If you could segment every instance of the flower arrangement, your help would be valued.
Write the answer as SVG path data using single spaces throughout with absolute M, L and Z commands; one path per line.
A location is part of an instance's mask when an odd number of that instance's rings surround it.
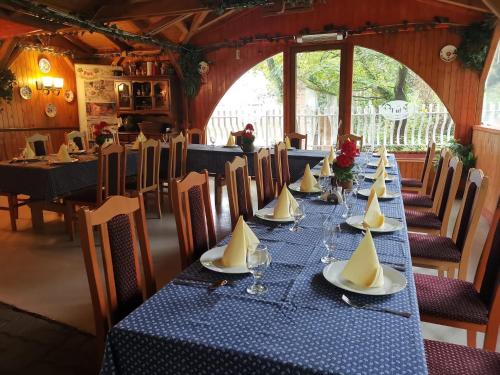
M 110 126 L 107 122 L 103 121 L 99 122 L 101 123 L 95 124 L 94 123 L 93 129 L 93 133 L 95 141 L 95 143 L 99 145 L 100 146 L 104 143 L 111 133 L 108 127 Z
M 346 140 L 342 145 L 340 155 L 336 159 L 333 164 L 332 168 L 336 178 L 337 182 L 344 182 L 348 181 L 353 180 L 353 176 L 352 169 L 354 165 L 355 156 L 357 155 L 357 150 L 355 142 L 349 141 L 351 140 Z
M 248 152 L 252 152 L 253 150 L 253 143 L 255 139 L 254 131 L 255 131 L 254 127 L 252 124 L 248 123 L 245 127 L 243 132 L 242 139 L 242 147 L 244 151 Z

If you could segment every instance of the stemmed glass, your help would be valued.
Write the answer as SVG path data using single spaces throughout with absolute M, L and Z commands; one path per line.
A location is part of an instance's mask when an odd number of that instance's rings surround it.
M 212 147 L 216 147 L 215 146 L 216 139 L 214 135 L 211 135 L 210 137 L 210 141 L 212 145 Z
M 330 177 L 324 176 L 320 176 L 319 178 L 319 182 L 321 189 L 323 193 L 327 192 L 328 190 L 329 185 Z
M 353 204 L 352 200 L 353 194 L 353 189 L 343 189 L 343 196 L 344 204 L 346 209 L 342 216 L 342 218 L 347 218 L 351 216 L 352 204 Z
M 303 228 L 299 227 L 300 222 L 305 216 L 303 202 L 304 201 L 300 198 L 296 198 L 297 205 L 294 209 L 290 203 L 290 212 L 291 212 L 294 219 L 294 224 L 289 230 L 293 232 L 300 232 Z
M 269 289 L 261 281 L 262 278 L 265 271 L 270 264 L 271 260 L 270 255 L 266 246 L 260 243 L 255 249 L 247 251 L 246 262 L 247 267 L 250 272 L 253 276 L 253 284 L 246 289 L 247 293 L 254 295 L 263 294 Z
M 330 219 L 327 219 L 323 225 L 323 243 L 325 246 L 327 251 L 326 255 L 321 258 L 321 262 L 326 264 L 330 264 L 336 260 L 333 256 L 334 251 L 336 250 L 338 239 L 340 235 L 341 231 L 340 225 L 332 223 Z

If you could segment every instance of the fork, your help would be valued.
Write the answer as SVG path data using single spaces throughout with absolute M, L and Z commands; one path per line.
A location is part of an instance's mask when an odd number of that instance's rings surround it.
M 403 311 L 399 311 L 381 307 L 374 306 L 366 304 L 361 304 L 351 301 L 344 293 L 341 298 L 343 302 L 344 302 L 350 306 L 356 308 L 369 310 L 382 312 L 389 313 L 399 316 L 407 318 L 411 318 L 411 313 Z

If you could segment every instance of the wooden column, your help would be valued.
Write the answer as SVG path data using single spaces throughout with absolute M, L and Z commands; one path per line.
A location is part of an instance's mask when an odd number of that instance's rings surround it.
M 295 92 L 296 88 L 295 81 L 295 73 L 296 65 L 295 54 L 288 47 L 283 53 L 283 102 L 284 109 L 283 114 L 284 124 L 283 125 L 284 134 L 295 131 L 295 110 Z
M 339 118 L 342 122 L 342 126 L 338 130 L 338 134 L 344 134 L 351 133 L 351 116 L 352 96 L 353 64 L 354 46 L 353 42 L 348 40 L 342 49 L 341 57 L 340 80 L 339 116 Z

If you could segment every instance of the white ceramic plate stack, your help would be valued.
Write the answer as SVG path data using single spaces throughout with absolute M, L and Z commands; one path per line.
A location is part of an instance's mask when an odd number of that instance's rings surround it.
M 219 262 L 223 256 L 226 246 L 219 246 L 211 249 L 207 251 L 200 257 L 200 261 L 203 266 L 208 269 L 216 272 L 230 274 L 239 274 L 250 273 L 246 265 L 242 266 L 230 267 L 223 267 Z
M 395 198 L 400 196 L 400 193 L 398 192 L 392 192 L 386 191 L 385 195 L 376 197 L 380 200 L 386 200 Z M 369 197 L 370 193 L 370 189 L 360 189 L 357 194 L 365 197 Z

